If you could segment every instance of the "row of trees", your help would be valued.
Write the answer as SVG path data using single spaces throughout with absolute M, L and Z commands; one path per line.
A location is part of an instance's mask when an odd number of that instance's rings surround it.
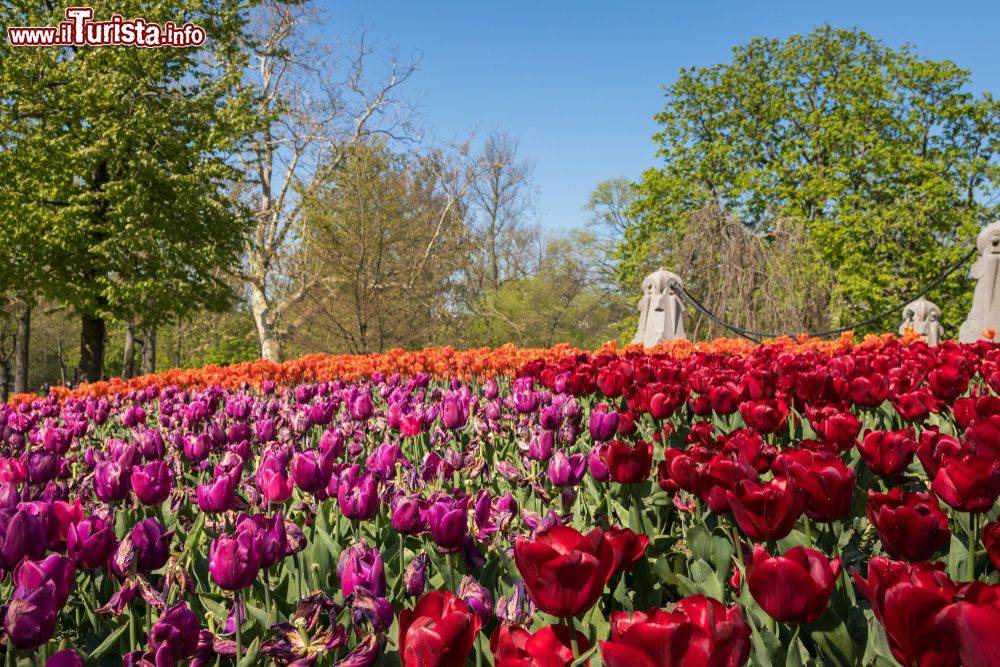
M 667 91 L 656 140 L 661 161 L 636 183 L 616 178 L 597 185 L 587 206 L 588 226 L 547 235 L 538 224 L 532 167 L 519 157 L 516 139 L 498 132 L 476 141 L 448 142 L 427 138 L 402 92 L 418 65 L 374 52 L 363 35 L 353 51 L 313 41 L 319 18 L 307 2 L 257 0 L 237 10 L 224 0 L 147 3 L 136 0 L 95 8 L 95 15 L 122 13 L 158 21 L 189 20 L 205 27 L 209 37 L 203 50 L 102 48 L 0 49 L 0 307 L 0 390 L 28 387 L 151 371 L 166 366 L 284 357 L 312 351 L 363 352 L 438 343 L 472 345 L 573 343 L 586 346 L 630 335 L 639 279 L 658 265 L 676 270 L 709 308 L 749 328 L 795 333 L 860 318 L 900 299 L 964 253 L 981 223 L 997 213 L 999 107 L 990 95 L 969 93 L 969 74 L 951 63 L 922 60 L 908 48 L 894 50 L 862 32 L 826 28 L 784 40 L 758 39 L 734 50 L 732 63 L 682 71 Z M 61 19 L 45 2 L 1 10 L 4 25 L 47 25 Z M 967 284 L 958 273 L 933 294 L 954 326 L 966 305 Z M 699 338 L 726 333 L 694 316 L 687 329 Z

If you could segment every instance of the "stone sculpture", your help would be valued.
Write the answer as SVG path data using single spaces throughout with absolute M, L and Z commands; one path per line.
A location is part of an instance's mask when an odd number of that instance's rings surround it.
M 906 305 L 904 309 L 904 319 L 899 329 L 899 333 L 903 334 L 908 327 L 916 333 L 923 336 L 929 346 L 936 346 L 942 339 L 944 331 L 940 323 L 941 311 L 937 305 L 927 299 L 921 298 Z
M 632 341 L 633 344 L 641 344 L 646 347 L 652 347 L 662 341 L 682 339 L 686 338 L 683 321 L 683 305 L 679 297 L 670 287 L 673 282 L 681 283 L 679 276 L 672 272 L 660 269 L 646 277 L 642 284 L 643 293 L 638 305 L 640 317 L 636 334 Z
M 971 267 L 970 277 L 977 281 L 969 314 L 959 329 L 959 341 L 965 343 L 970 343 L 982 339 L 985 329 L 1000 329 L 1000 269 L 1000 221 L 995 221 L 983 229 L 977 237 L 977 247 L 981 255 Z

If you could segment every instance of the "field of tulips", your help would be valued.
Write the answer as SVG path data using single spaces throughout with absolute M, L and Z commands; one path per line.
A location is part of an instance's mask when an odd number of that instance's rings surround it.
M 884 337 L 866 342 L 685 345 L 648 353 L 630 349 L 464 352 L 441 350 L 361 358 L 182 372 L 0 404 L 0 616 L 4 665 L 290 666 L 565 666 L 914 665 L 932 667 L 1000 665 L 1000 368 L 1000 345 L 938 345 Z

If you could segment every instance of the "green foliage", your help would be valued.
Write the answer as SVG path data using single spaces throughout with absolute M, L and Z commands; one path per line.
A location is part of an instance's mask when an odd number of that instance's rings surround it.
M 749 231 L 765 236 L 780 218 L 795 218 L 805 223 L 808 234 L 835 275 L 834 298 L 835 317 L 845 324 L 888 307 L 934 278 L 971 248 L 980 225 L 999 212 L 993 194 L 1000 183 L 1000 168 L 996 156 L 1000 127 L 1000 105 L 988 93 L 978 97 L 969 92 L 970 74 L 950 62 L 921 59 L 908 46 L 895 51 L 862 31 L 822 27 L 807 35 L 794 35 L 784 40 L 759 38 L 734 49 L 731 63 L 683 70 L 666 92 L 666 107 L 655 117 L 662 128 L 655 136 L 662 165 L 645 172 L 638 187 L 641 197 L 631 211 L 635 217 L 619 250 L 621 282 L 630 281 L 650 263 L 672 263 L 675 241 L 687 230 L 689 214 L 710 202 L 738 218 Z M 960 271 L 930 296 L 943 306 L 945 323 L 955 328 L 968 305 L 968 283 Z
M 125 47 L 23 48 L 0 45 L 0 133 L 4 150 L 0 151 L 0 237 L 21 251 L 15 275 L 30 283 L 30 289 L 70 306 L 76 313 L 111 319 L 163 322 L 202 306 L 223 306 L 232 295 L 222 271 L 236 262 L 248 219 L 232 205 L 226 189 L 235 173 L 225 158 L 236 146 L 251 118 L 238 88 L 245 63 L 239 49 L 246 5 L 217 0 L 156 3 L 133 1 L 93 3 L 96 21 L 115 13 L 158 23 L 189 20 L 206 28 L 206 47 L 149 49 Z M 30 3 L 3 12 L 3 25 L 55 25 L 62 17 L 62 5 L 51 9 L 49 3 Z

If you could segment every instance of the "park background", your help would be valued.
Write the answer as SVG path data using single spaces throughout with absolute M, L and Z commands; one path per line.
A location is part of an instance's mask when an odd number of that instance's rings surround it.
M 95 16 L 124 15 L 205 25 L 210 37 L 203 49 L 0 49 L 0 392 L 182 367 L 325 352 L 365 352 L 446 344 L 459 347 L 569 343 L 584 348 L 633 337 L 640 278 L 655 268 L 669 267 L 710 310 L 752 329 L 794 333 L 855 322 L 910 295 L 968 252 L 981 225 L 997 218 L 998 138 L 996 3 L 726 3 L 710 6 L 669 3 L 514 3 L 459 6 L 450 3 L 254 2 L 239 10 L 231 2 L 165 2 L 95 2 Z M 964 267 L 928 296 L 942 307 L 946 333 L 952 336 L 967 311 L 972 287 Z M 54 25 L 62 7 L 22 1 L 0 9 L 2 25 Z M 727 333 L 690 312 L 689 337 L 708 339 Z M 867 330 L 894 330 L 898 322 L 885 320 Z

